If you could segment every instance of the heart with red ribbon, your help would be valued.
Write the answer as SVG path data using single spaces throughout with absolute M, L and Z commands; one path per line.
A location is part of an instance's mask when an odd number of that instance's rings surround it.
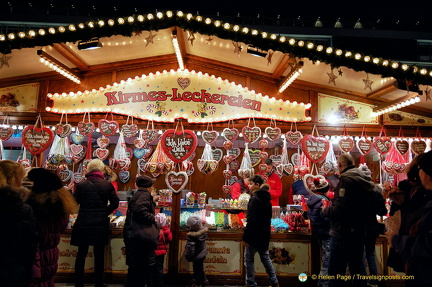
M 165 153 L 172 161 L 176 163 L 180 163 L 185 160 L 193 153 L 194 153 L 198 142 L 198 140 L 194 132 L 190 130 L 177 130 L 171 129 L 165 131 L 162 136 L 161 141 L 161 145 L 162 149 Z
M 427 145 L 425 141 L 421 139 L 416 139 L 411 142 L 411 149 L 416 155 L 424 153 L 426 149 Z
M 252 143 L 253 143 L 260 139 L 261 135 L 261 129 L 258 127 L 256 126 L 252 127 L 246 126 L 242 128 L 243 139 L 244 138 L 247 142 Z
M 239 133 L 238 129 L 234 128 L 225 128 L 222 132 L 222 136 L 228 141 L 232 141 L 236 140 L 239 134 Z
M 101 119 L 98 123 L 98 127 L 100 131 L 101 134 L 105 136 L 110 136 L 115 134 L 119 128 L 119 126 L 118 122 L 114 121 L 109 121 L 105 119 Z
M 373 145 L 371 141 L 368 139 L 366 138 L 362 138 L 357 141 L 356 145 L 359 151 L 362 155 L 365 155 L 371 152 Z
M 50 146 L 53 140 L 54 136 L 53 132 L 50 128 L 46 127 L 38 128 L 32 125 L 24 128 L 22 132 L 22 142 L 25 147 L 31 154 L 36 155 L 40 154 Z
M 12 127 L 8 126 L 0 126 L 0 140 L 5 141 L 7 140 L 13 135 L 14 131 Z
M 202 139 L 203 139 L 205 143 L 212 144 L 216 141 L 219 135 L 219 133 L 218 132 L 213 130 L 209 131 L 206 130 L 202 132 Z
M 302 133 L 299 131 L 288 131 L 286 134 L 286 140 L 294 146 L 298 145 L 301 141 L 303 137 Z
M 409 151 L 409 146 L 410 146 L 408 141 L 402 139 L 395 141 L 395 147 L 399 154 L 404 155 Z
M 57 135 L 62 138 L 66 137 L 72 133 L 72 126 L 69 124 L 63 124 L 59 123 L 55 125 L 55 131 L 56 135 Z
M 354 145 L 354 141 L 352 137 L 348 136 L 343 136 L 339 141 L 338 143 L 339 147 L 343 152 L 348 153 L 353 149 Z
M 78 128 L 79 133 L 84 136 L 87 136 L 94 132 L 95 126 L 93 122 L 79 122 L 77 126 Z
M 278 127 L 266 127 L 264 132 L 267 137 L 270 141 L 274 141 L 280 138 L 281 134 L 281 129 Z
M 139 130 L 138 126 L 135 124 L 123 124 L 121 130 L 122 131 L 124 136 L 128 138 L 130 138 L 136 136 Z
M 305 135 L 301 140 L 302 149 L 305 155 L 311 162 L 315 163 L 322 162 L 326 157 L 330 147 L 330 143 L 329 142 L 326 138 L 318 136 L 309 135 Z
M 188 182 L 188 176 L 186 172 L 182 171 L 178 172 L 170 171 L 166 174 L 165 180 L 167 187 L 171 189 L 174 193 L 178 193 L 182 190 L 184 189 L 184 188 Z
M 374 138 L 373 145 L 377 152 L 383 155 L 387 154 L 390 150 L 392 146 L 392 143 L 390 138 L 386 137 L 380 137 L 382 136 Z

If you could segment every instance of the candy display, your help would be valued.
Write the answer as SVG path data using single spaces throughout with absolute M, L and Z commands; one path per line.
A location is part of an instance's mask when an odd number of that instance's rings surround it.
M 272 218 L 271 221 L 271 225 L 274 229 L 274 231 L 281 232 L 287 232 L 290 227 L 283 219 L 279 218 Z
M 200 193 L 198 195 L 198 207 L 202 208 L 205 207 L 206 201 L 206 193 L 204 192 Z
M 163 189 L 159 190 L 159 196 L 158 206 L 164 207 L 167 206 L 171 206 L 172 204 L 172 191 L 169 189 Z
M 195 203 L 195 196 L 196 196 L 194 192 L 188 192 L 186 195 L 186 206 L 189 207 L 193 207 Z

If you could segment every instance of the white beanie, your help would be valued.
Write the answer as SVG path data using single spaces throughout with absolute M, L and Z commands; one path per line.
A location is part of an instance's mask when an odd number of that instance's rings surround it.
M 167 219 L 165 214 L 163 213 L 159 213 L 155 215 L 155 220 L 158 224 L 159 222 L 160 227 L 162 227 L 166 226 L 167 222 Z

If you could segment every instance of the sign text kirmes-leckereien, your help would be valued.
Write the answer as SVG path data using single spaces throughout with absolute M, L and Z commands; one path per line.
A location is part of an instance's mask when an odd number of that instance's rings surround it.
M 203 89 L 199 92 L 187 92 L 180 93 L 177 88 L 172 88 L 172 94 L 170 94 L 166 91 L 157 91 L 141 92 L 123 93 L 120 91 L 109 92 L 104 94 L 107 98 L 107 106 L 114 105 L 132 103 L 158 101 L 167 101 L 169 97 L 171 101 L 202 102 L 225 105 L 234 106 L 257 111 L 261 111 L 261 102 L 256 100 L 245 98 L 241 95 L 236 96 L 232 96 L 221 94 L 216 94 L 207 93 L 207 90 Z

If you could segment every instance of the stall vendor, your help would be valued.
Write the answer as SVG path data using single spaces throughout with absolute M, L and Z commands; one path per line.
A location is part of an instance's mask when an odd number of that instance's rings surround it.
M 271 202 L 272 206 L 280 206 L 279 201 L 279 199 L 282 194 L 282 182 L 280 177 L 275 171 L 275 169 L 273 165 L 273 161 L 269 158 L 265 159 L 265 163 L 267 167 L 266 171 L 263 171 L 258 174 L 263 175 L 266 180 L 266 182 L 270 187 L 269 194 L 270 192 L 271 198 Z

